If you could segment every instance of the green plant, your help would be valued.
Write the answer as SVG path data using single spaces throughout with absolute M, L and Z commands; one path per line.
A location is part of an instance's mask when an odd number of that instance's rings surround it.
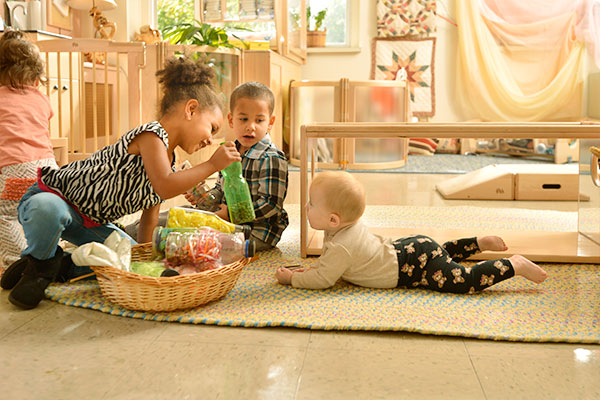
M 172 25 L 163 27 L 162 32 L 163 38 L 168 40 L 172 44 L 188 44 L 200 46 L 208 46 L 216 48 L 234 48 L 235 46 L 229 42 L 229 36 L 225 28 L 204 23 L 194 19 L 192 22 L 182 22 Z M 219 86 L 223 86 L 223 80 L 226 76 L 227 66 L 227 61 L 218 61 L 212 53 L 204 52 L 196 52 L 191 55 L 196 59 L 201 59 L 205 64 L 214 68 Z M 247 48 L 248 46 L 244 40 L 233 34 L 232 36 L 241 41 Z M 248 29 L 237 27 L 238 30 L 248 30 Z
M 202 46 L 206 45 L 217 48 L 225 47 L 226 48 L 234 48 L 234 45 L 229 42 L 228 34 L 225 28 L 211 25 L 207 23 L 203 23 L 195 19 L 193 22 L 183 22 L 165 27 L 162 32 L 163 37 L 173 44 L 190 44 Z M 231 35 L 240 40 L 236 35 Z
M 314 17 L 314 31 L 319 31 L 322 26 L 323 23 L 327 12 L 327 8 L 325 8 L 317 13 Z M 310 28 L 311 18 L 312 14 L 310 5 L 306 8 L 307 16 L 307 23 L 309 28 Z

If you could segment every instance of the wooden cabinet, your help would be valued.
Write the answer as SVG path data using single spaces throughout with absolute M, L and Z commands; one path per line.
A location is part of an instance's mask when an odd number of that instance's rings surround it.
M 289 133 L 288 112 L 290 83 L 295 80 L 301 80 L 301 64 L 291 59 L 269 50 L 264 51 L 254 50 L 244 51 L 242 57 L 242 81 L 255 81 L 263 83 L 271 88 L 275 97 L 275 107 L 274 114 L 276 118 L 275 124 L 270 134 L 273 142 L 280 149 L 287 152 Z
M 270 24 L 273 30 L 270 41 L 270 49 L 281 55 L 299 63 L 304 63 L 306 59 L 306 0 L 258 0 L 254 1 L 236 0 L 200 0 L 200 21 L 210 23 L 233 23 L 248 26 L 254 31 L 266 24 Z

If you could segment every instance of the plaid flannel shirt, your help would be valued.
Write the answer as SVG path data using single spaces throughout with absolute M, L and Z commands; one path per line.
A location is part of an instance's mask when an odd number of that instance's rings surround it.
M 287 192 L 288 180 L 288 163 L 285 154 L 271 142 L 268 135 L 244 153 L 241 162 L 244 177 L 248 184 L 252 198 L 256 219 L 250 223 L 246 223 L 252 227 L 251 235 L 257 239 L 275 246 L 279 241 L 284 230 L 289 224 L 288 216 L 283 207 L 284 200 Z M 220 171 L 217 182 L 211 192 L 222 199 L 220 203 L 227 203 L 223 191 L 223 177 Z M 236 146 L 239 150 L 240 144 L 236 141 Z

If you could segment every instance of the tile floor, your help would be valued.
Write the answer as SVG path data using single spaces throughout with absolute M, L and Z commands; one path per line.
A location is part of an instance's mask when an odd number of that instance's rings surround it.
M 514 343 L 402 333 L 333 332 L 280 328 L 239 328 L 152 322 L 118 317 L 91 310 L 65 306 L 46 300 L 35 310 L 20 311 L 7 302 L 8 293 L 0 290 L 0 375 L 5 379 L 0 398 L 9 399 L 316 399 L 600 399 L 600 345 Z M 388 174 L 378 176 L 363 174 L 373 200 L 382 181 L 403 188 L 395 198 L 379 197 L 380 202 L 393 201 L 413 202 L 415 194 L 435 205 L 446 203 L 431 191 L 432 184 L 449 176 Z M 298 204 L 297 174 L 291 173 L 288 204 Z M 517 207 L 519 202 L 491 202 L 490 206 Z M 572 201 L 552 206 L 567 210 L 578 209 Z M 528 202 L 522 207 L 536 207 L 535 202 Z M 540 202 L 538 207 L 551 207 Z

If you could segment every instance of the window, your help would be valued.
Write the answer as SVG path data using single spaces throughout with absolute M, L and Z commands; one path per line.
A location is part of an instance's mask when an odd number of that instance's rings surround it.
M 327 28 L 326 47 L 357 47 L 358 41 L 358 37 L 357 33 L 358 29 L 358 0 L 307 0 L 307 7 L 310 6 L 312 15 L 309 24 L 309 29 L 314 28 L 314 16 L 324 9 L 328 9 L 323 23 L 323 27 Z
M 162 32 L 166 26 L 174 25 L 180 23 L 191 23 L 194 19 L 194 13 L 189 10 L 194 10 L 195 4 L 195 0 L 158 0 L 157 5 L 158 29 Z

